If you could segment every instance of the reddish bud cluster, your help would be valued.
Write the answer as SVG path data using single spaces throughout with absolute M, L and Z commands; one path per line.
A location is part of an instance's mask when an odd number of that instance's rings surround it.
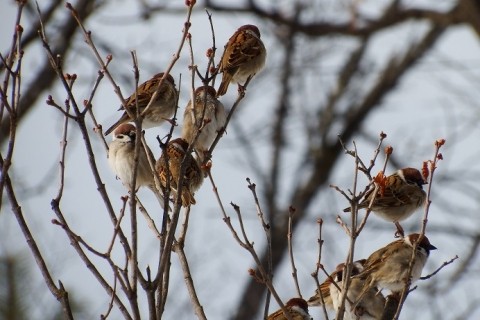
M 443 160 L 443 156 L 442 153 L 440 153 L 437 155 L 437 159 L 439 160 Z
M 446 141 L 445 139 L 438 139 L 437 141 L 436 139 L 435 145 L 436 147 L 440 147 L 444 145 Z
M 393 148 L 392 146 L 389 146 L 385 147 L 385 154 L 387 155 L 391 155 L 393 152 Z
M 387 137 L 387 133 L 386 135 L 383 131 L 380 133 L 380 138 L 383 139 L 385 139 Z
M 428 161 L 424 161 L 422 167 L 422 176 L 425 181 L 427 180 L 429 176 Z
M 17 24 L 16 27 L 16 32 L 18 32 L 22 33 L 24 29 L 23 28 L 20 24 Z
M 323 220 L 324 219 L 320 218 L 316 220 L 317 223 L 321 225 L 323 224 Z
M 113 59 L 113 55 L 112 54 L 108 54 L 106 58 L 107 61 L 111 61 Z
M 210 71 L 211 74 L 213 74 L 217 72 L 217 68 L 216 68 L 213 66 L 212 66 L 209 71 Z
M 191 7 L 195 5 L 196 4 L 196 0 L 186 0 L 185 3 L 185 4 L 187 7 Z
M 213 49 L 211 48 L 209 48 L 206 53 L 206 55 L 209 59 L 210 58 L 213 56 Z
M 386 177 L 383 172 L 384 171 L 379 171 L 379 173 L 374 177 L 374 181 L 379 187 L 379 193 L 382 197 L 384 195 L 386 186 Z M 386 150 L 388 148 L 387 146 Z
M 190 40 L 192 38 L 191 33 L 187 33 L 187 34 L 186 38 Z

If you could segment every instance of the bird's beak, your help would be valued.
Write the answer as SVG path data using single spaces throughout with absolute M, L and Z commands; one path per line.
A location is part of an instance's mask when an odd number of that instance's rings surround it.
M 430 250 L 435 250 L 438 248 L 430 244 L 428 248 Z

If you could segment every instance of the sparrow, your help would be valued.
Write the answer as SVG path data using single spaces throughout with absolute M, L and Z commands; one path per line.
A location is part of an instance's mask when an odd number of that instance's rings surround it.
M 394 222 L 397 227 L 398 233 L 403 236 L 403 229 L 398 222 L 408 218 L 425 203 L 426 197 L 426 193 L 422 186 L 426 184 L 419 170 L 407 167 L 399 170 L 384 179 L 379 187 L 370 210 L 379 216 L 388 221 Z M 359 203 L 358 208 L 368 208 L 374 195 L 374 186 L 365 193 L 364 200 Z M 344 212 L 351 212 L 351 207 L 343 209 Z
M 160 158 L 156 162 L 155 168 L 159 175 L 161 184 L 165 189 L 167 186 L 167 181 L 169 181 L 170 187 L 175 198 L 178 191 L 178 183 L 180 178 L 182 162 L 186 160 L 186 169 L 183 177 L 182 192 L 181 196 L 182 200 L 182 206 L 187 207 L 196 203 L 194 196 L 194 192 L 199 189 L 203 181 L 203 175 L 199 165 L 196 160 L 191 154 L 186 152 L 189 147 L 189 145 L 187 141 L 181 138 L 177 138 L 168 143 Z M 168 161 L 168 171 L 167 168 L 167 159 Z
M 266 50 L 264 45 L 260 38 L 260 30 L 254 25 L 244 25 L 234 33 L 225 46 L 223 55 L 220 62 L 219 71 L 223 73 L 222 80 L 216 96 L 221 96 L 226 93 L 230 82 L 242 83 L 244 84 L 249 80 L 264 67 L 266 58 Z
M 158 90 L 159 91 L 156 99 L 152 104 L 145 115 L 142 124 L 143 129 L 158 126 L 165 121 L 174 115 L 178 96 L 173 77 L 169 74 L 167 74 L 159 89 L 158 87 L 160 81 L 164 75 L 164 73 L 158 73 L 138 87 L 135 93 L 128 97 L 125 101 L 126 106 L 133 115 L 136 115 L 137 102 L 141 113 L 145 110 L 153 95 Z M 124 112 L 118 121 L 105 131 L 105 137 L 121 124 L 133 121 L 134 119 L 130 118 L 126 111 Z M 118 110 L 124 110 L 123 106 Z
M 352 268 L 351 275 L 352 277 L 347 292 L 347 297 L 345 301 L 344 318 L 346 320 L 377 320 L 381 319 L 385 304 L 385 297 L 380 293 L 376 287 L 370 288 L 359 300 L 364 284 L 365 284 L 363 279 L 353 277 L 364 270 L 364 264 L 366 263 L 366 259 L 362 259 L 354 262 Z M 337 314 L 338 313 L 343 297 L 342 293 L 343 285 L 343 276 L 345 269 L 345 264 L 341 263 L 337 268 L 335 283 L 331 283 L 329 287 L 333 308 Z M 355 303 L 354 307 L 351 306 Z
M 133 191 L 132 183 L 134 172 L 134 157 L 136 138 L 136 127 L 131 124 L 120 124 L 114 131 L 113 140 L 109 143 L 108 162 L 112 170 L 129 192 Z M 143 147 L 144 146 L 140 146 L 136 180 L 135 185 L 136 191 L 141 187 L 147 187 L 155 194 L 162 208 L 164 207 L 163 193 L 159 192 L 155 185 L 154 175 L 149 165 L 148 158 L 154 159 L 152 152 L 148 147 L 147 153 Z
M 395 293 L 400 293 L 406 285 L 408 278 L 408 274 L 409 264 L 412 257 L 412 251 L 415 243 L 417 243 L 411 276 L 411 284 L 419 279 L 423 268 L 429 256 L 431 250 L 438 249 L 430 243 L 428 238 L 417 233 L 413 233 L 403 238 L 393 242 L 371 254 L 365 263 L 363 271 L 353 277 L 364 281 L 364 285 L 360 297 L 356 300 L 366 298 L 366 295 L 372 288 L 387 289 Z
M 184 114 L 182 130 L 182 138 L 190 144 L 199 134 L 194 146 L 202 161 L 205 157 L 205 153 L 216 138 L 218 132 L 224 128 L 226 121 L 226 115 L 224 106 L 216 97 L 216 90 L 210 86 L 201 86 L 195 90 L 194 97 L 194 104 L 190 100 L 186 107 Z M 200 134 L 197 133 L 200 128 L 201 130 Z
M 285 305 L 286 309 L 287 309 L 292 320 L 312 320 L 308 312 L 308 304 L 304 299 L 300 298 L 291 298 Z M 267 320 L 288 320 L 281 308 L 273 313 L 268 316 Z

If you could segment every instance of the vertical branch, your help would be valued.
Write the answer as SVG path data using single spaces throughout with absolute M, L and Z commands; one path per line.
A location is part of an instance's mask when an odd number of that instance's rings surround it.
M 317 243 L 318 243 L 318 254 L 316 266 L 315 271 L 311 274 L 315 281 L 317 288 L 318 294 L 320 299 L 323 312 L 325 320 L 329 320 L 329 318 L 324 299 L 323 294 L 321 290 L 319 281 L 318 276 L 319 270 L 324 268 L 321 262 L 322 260 L 322 249 L 324 242 L 324 241 L 322 237 L 322 233 L 323 219 L 319 218 L 321 219 L 316 220 L 319 227 Z
M 430 197 L 433 180 L 434 173 L 437 167 L 438 160 L 443 160 L 443 155 L 439 153 L 440 149 L 445 143 L 445 139 L 439 139 L 435 141 L 435 151 L 433 159 L 429 161 L 430 165 L 429 170 L 427 169 L 427 165 L 425 162 L 422 170 L 422 174 L 425 178 L 427 176 L 428 170 L 430 173 L 427 194 L 424 213 L 422 221 L 422 225 L 420 234 L 422 238 L 425 234 L 426 228 L 428 220 L 429 209 L 431 202 Z M 411 278 L 415 261 L 416 256 L 417 248 L 421 239 L 420 237 L 413 245 L 412 250 L 412 254 L 409 263 L 407 275 L 407 280 L 398 300 L 398 306 L 396 310 L 395 314 L 393 318 L 395 320 L 399 319 L 399 317 L 409 291 L 411 284 Z
M 206 320 L 207 318 L 205 314 L 202 306 L 198 298 L 191 273 L 186 255 L 184 249 L 184 243 L 188 227 L 188 223 L 190 211 L 190 208 L 188 208 L 185 213 L 182 229 L 181 228 L 178 240 L 174 242 L 173 250 L 177 253 L 182 270 L 187 289 L 196 315 L 198 319 Z
M 295 214 L 295 209 L 292 207 L 289 208 L 288 223 L 288 232 L 287 236 L 288 242 L 288 247 L 290 262 L 291 262 L 292 274 L 297 292 L 298 297 L 302 298 L 301 290 L 300 289 L 297 274 L 297 269 L 295 265 L 295 262 L 293 252 L 293 242 L 292 244 L 293 230 L 292 223 L 294 212 Z

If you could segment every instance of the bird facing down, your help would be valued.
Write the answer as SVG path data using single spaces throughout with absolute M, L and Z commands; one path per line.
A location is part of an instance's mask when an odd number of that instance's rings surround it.
M 366 281 L 359 297 L 362 297 L 373 288 L 387 289 L 395 293 L 400 293 L 407 284 L 409 264 L 412 257 L 412 252 L 415 243 L 417 244 L 412 271 L 410 277 L 412 283 L 419 279 L 424 266 L 429 256 L 431 250 L 436 250 L 435 246 L 431 245 L 428 238 L 417 233 L 413 233 L 403 238 L 393 242 L 377 250 L 369 256 L 364 266 L 364 270 L 354 277 Z
M 170 118 L 174 115 L 176 107 L 178 95 L 173 78 L 170 74 L 167 74 L 158 91 L 159 91 L 156 99 L 148 109 L 144 117 L 141 127 L 145 129 L 157 126 Z M 136 113 L 137 103 L 141 114 L 145 110 L 153 95 L 157 91 L 160 80 L 164 77 L 164 73 L 159 73 L 140 85 L 136 90 L 136 94 L 134 93 L 125 100 L 125 103 L 129 111 L 135 116 L 137 112 Z M 120 119 L 105 131 L 105 137 L 117 128 L 121 124 L 133 121 L 134 119 L 130 118 L 125 110 L 120 118 Z M 124 110 L 123 106 L 118 110 Z
M 422 188 L 426 183 L 422 177 L 420 171 L 414 168 L 403 168 L 383 180 L 378 188 L 375 198 L 371 207 L 372 212 L 386 220 L 395 223 L 400 234 L 403 235 L 403 230 L 398 222 L 406 219 L 410 216 L 425 203 L 426 197 L 426 193 Z M 358 208 L 360 209 L 369 207 L 371 201 L 374 196 L 374 186 L 365 193 L 364 200 L 359 203 Z M 351 208 L 344 208 L 344 212 L 350 212 Z
M 234 82 L 239 84 L 243 84 L 257 73 L 261 71 L 265 65 L 266 55 L 266 49 L 260 37 L 260 30 L 254 25 L 244 25 L 234 33 L 225 46 L 223 55 L 220 62 L 219 71 L 223 73 L 222 80 L 217 93 L 217 97 L 226 94 L 230 82 Z
M 308 306 L 307 302 L 303 299 L 299 298 L 291 298 L 285 305 L 286 309 L 287 309 L 292 320 L 312 320 L 309 314 L 308 310 Z M 273 313 L 268 316 L 267 320 L 288 320 L 281 308 Z
M 224 128 L 226 121 L 225 109 L 223 105 L 216 97 L 216 92 L 214 88 L 210 86 L 201 86 L 196 89 L 194 95 L 195 99 L 193 104 L 190 100 L 185 109 L 182 130 L 182 138 L 186 140 L 189 144 L 195 139 L 197 134 L 198 136 L 194 146 L 202 162 L 205 157 L 205 153 L 209 148 L 215 139 L 219 131 L 220 131 Z M 198 135 L 198 129 L 202 130 Z
M 157 161 L 155 167 L 159 175 L 161 184 L 165 189 L 167 186 L 167 181 L 169 181 L 170 187 L 175 198 L 178 192 L 178 183 L 180 178 L 182 162 L 185 161 L 186 165 L 186 169 L 183 178 L 182 189 L 181 193 L 182 205 L 185 207 L 196 203 L 194 196 L 194 192 L 199 189 L 203 181 L 203 176 L 200 167 L 195 159 L 191 154 L 187 152 L 189 145 L 183 138 L 177 138 L 169 142 L 161 156 Z M 168 161 L 168 171 L 167 168 L 167 159 Z
M 109 143 L 108 162 L 112 170 L 126 188 L 131 192 L 133 191 L 132 180 L 133 182 L 134 168 L 134 158 L 136 139 L 136 127 L 131 124 L 122 124 L 114 130 L 113 140 Z M 135 185 L 137 190 L 140 187 L 148 187 L 156 196 L 163 209 L 164 205 L 163 197 L 156 187 L 153 173 L 148 162 L 148 157 L 152 159 L 154 158 L 149 148 L 148 150 L 148 156 L 143 146 L 140 146 L 136 180 Z

